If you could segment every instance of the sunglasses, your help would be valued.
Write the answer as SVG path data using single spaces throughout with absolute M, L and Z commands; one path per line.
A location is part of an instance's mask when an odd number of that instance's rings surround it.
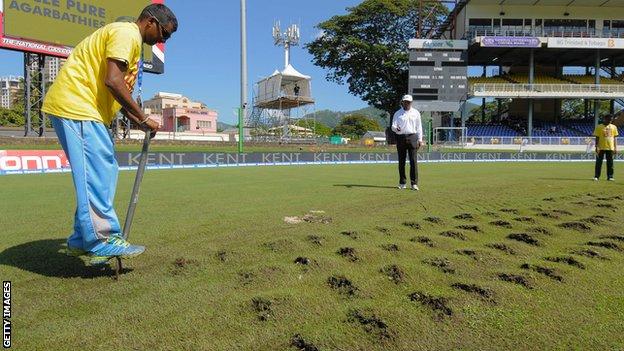
M 161 37 L 163 40 L 164 41 L 168 40 L 171 36 L 171 33 L 168 32 L 160 22 L 152 13 L 148 11 L 148 12 L 156 22 L 157 23 L 159 28 L 160 28 L 160 33 Z

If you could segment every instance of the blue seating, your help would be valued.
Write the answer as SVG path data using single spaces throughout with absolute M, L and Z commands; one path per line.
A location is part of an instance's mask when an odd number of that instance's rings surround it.
M 548 122 L 535 122 L 532 135 L 535 137 L 577 137 L 592 136 L 594 129 L 594 125 L 590 122 L 567 122 L 563 124 L 559 124 Z M 522 134 L 508 126 L 502 125 L 476 124 L 467 124 L 467 137 L 509 137 L 522 136 Z
M 488 125 L 472 124 L 468 124 L 467 127 L 467 137 L 482 137 L 486 136 L 507 137 L 519 136 L 520 134 L 516 131 L 507 126 L 499 125 Z

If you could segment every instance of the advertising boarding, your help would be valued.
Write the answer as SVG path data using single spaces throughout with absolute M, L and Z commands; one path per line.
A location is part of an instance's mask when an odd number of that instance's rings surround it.
M 69 56 L 73 47 L 90 34 L 109 23 L 124 21 L 135 21 L 143 8 L 151 3 L 163 3 L 163 0 L 37 0 L 0 0 L 0 48 L 35 53 L 64 58 Z M 156 73 L 164 73 L 164 44 L 158 44 L 151 47 L 146 45 L 144 49 L 144 67 L 145 71 Z

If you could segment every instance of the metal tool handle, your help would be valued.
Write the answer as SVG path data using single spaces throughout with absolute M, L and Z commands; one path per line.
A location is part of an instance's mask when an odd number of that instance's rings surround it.
M 123 229 L 123 238 L 127 240 L 128 238 L 133 220 L 134 214 L 138 201 L 140 185 L 142 181 L 143 176 L 147 163 L 149 146 L 151 138 L 151 132 L 148 130 L 145 135 L 142 148 L 139 164 L 137 170 L 133 188 L 127 212 Z

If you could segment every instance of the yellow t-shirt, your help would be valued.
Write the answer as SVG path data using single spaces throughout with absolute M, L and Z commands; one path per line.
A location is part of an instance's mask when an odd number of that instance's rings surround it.
M 595 129 L 594 136 L 598 137 L 598 143 L 597 145 L 599 150 L 614 150 L 615 148 L 614 139 L 619 135 L 618 130 L 616 126 L 612 124 L 606 126 L 603 124 L 599 124 Z
M 121 107 L 115 99 L 105 84 L 108 58 L 120 60 L 127 64 L 128 68 L 125 80 L 127 88 L 132 93 L 137 76 L 142 46 L 142 38 L 137 23 L 121 22 L 114 22 L 99 29 L 79 43 L 73 50 L 46 95 L 42 110 L 46 113 L 70 119 L 96 121 L 109 125 Z

